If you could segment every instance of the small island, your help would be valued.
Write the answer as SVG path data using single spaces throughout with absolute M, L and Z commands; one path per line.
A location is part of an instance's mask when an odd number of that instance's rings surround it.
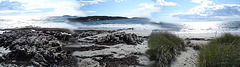
M 69 18 L 70 21 L 75 22 L 85 22 L 98 21 L 111 20 L 115 20 L 126 19 L 130 19 L 126 17 L 114 16 L 86 16 L 88 17 L 83 17 L 73 18 Z

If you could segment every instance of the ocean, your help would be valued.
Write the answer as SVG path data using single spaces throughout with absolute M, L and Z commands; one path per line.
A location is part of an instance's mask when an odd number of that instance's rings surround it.
M 209 22 L 190 22 L 176 23 L 172 25 L 176 27 L 173 28 L 178 28 L 179 30 L 179 32 L 186 32 L 201 33 L 215 33 L 213 32 L 225 33 L 240 32 L 240 21 L 213 21 Z
M 70 18 L 76 18 L 74 17 L 53 16 L 44 17 L 28 16 L 1 16 L 0 19 L 0 29 L 13 28 L 19 28 L 28 26 L 48 28 L 66 28 L 73 29 L 86 28 L 90 28 L 97 29 L 95 28 L 114 29 L 123 29 L 130 28 L 139 29 L 158 30 L 162 31 L 163 30 L 181 32 L 188 32 L 199 33 L 218 32 L 239 32 L 240 30 L 240 22 L 238 21 L 231 21 L 229 22 L 225 21 L 221 21 L 201 22 L 178 22 L 166 23 L 162 22 L 158 23 L 153 22 L 148 19 L 144 18 L 134 18 L 130 19 L 114 20 L 99 21 L 87 22 L 72 22 L 67 19 Z

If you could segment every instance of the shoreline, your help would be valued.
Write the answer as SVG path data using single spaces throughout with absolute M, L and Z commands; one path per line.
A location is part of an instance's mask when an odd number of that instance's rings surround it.
M 79 67 L 84 66 L 84 67 L 89 66 L 114 66 L 118 65 L 123 66 L 151 66 L 154 62 L 155 61 L 150 61 L 148 57 L 145 53 L 145 51 L 150 48 L 148 48 L 148 43 L 147 43 L 150 33 L 151 35 L 152 30 L 135 30 L 131 28 L 125 29 L 80 29 L 72 30 L 60 28 L 15 28 L 17 29 L 11 28 L 13 29 L 2 29 L 0 32 L 0 36 L 3 37 L 2 35 L 12 35 L 13 37 L 16 35 L 24 35 L 20 37 L 32 38 L 31 37 L 39 37 L 34 39 L 36 40 L 40 40 L 38 38 L 45 37 L 52 37 L 57 39 L 52 42 L 55 42 L 61 44 L 60 48 L 63 51 L 71 52 L 68 54 L 63 54 L 62 56 L 68 55 L 67 56 L 68 56 L 70 60 L 62 60 L 60 61 L 67 62 Z M 184 33 L 174 32 L 172 33 L 183 39 L 187 44 L 186 51 L 181 51 L 181 54 L 178 56 L 176 56 L 176 60 L 170 65 L 173 67 L 177 67 L 181 66 L 190 67 L 195 67 L 197 55 L 201 46 L 208 43 L 213 38 L 221 36 L 224 33 L 218 33 L 217 35 L 213 33 Z M 45 61 L 37 62 L 40 61 L 35 59 L 35 63 L 34 65 L 32 61 L 31 63 L 22 62 L 15 60 L 9 60 L 5 62 L 6 58 L 2 58 L 3 56 L 7 56 L 8 52 L 9 53 L 15 54 L 11 52 L 16 50 L 17 48 L 11 49 L 14 47 L 4 47 L 9 49 L 11 50 L 8 50 L 4 51 L 3 47 L 0 48 L 1 52 L 0 64 L 8 66 L 8 65 L 13 66 L 43 66 L 45 65 L 41 62 L 48 63 Z M 124 36 L 133 40 L 130 41 L 124 40 L 121 40 L 123 36 Z M 25 42 L 23 38 L 23 41 L 16 41 L 20 39 L 12 39 L 14 40 L 8 42 L 20 42 L 18 43 Z M 25 35 L 27 35 L 23 33 L 29 33 L 27 34 L 32 36 L 30 37 L 26 36 Z M 45 36 L 36 36 L 40 34 Z M 21 34 L 14 34 L 14 32 L 19 33 Z M 62 65 L 57 63 L 56 65 L 57 65 L 61 66 Z M 52 48 L 56 51 L 58 49 Z M 234 34 L 240 35 L 235 32 Z M 57 56 L 54 57 L 60 57 L 61 55 Z M 108 41 L 110 40 L 115 40 L 113 41 Z M 30 44 L 32 43 L 28 43 L 26 44 Z M 58 54 L 58 52 L 54 53 Z M 12 44 L 15 45 L 16 47 L 16 44 Z M 57 59 L 52 59 L 55 60 Z M 72 62 L 69 61 L 71 60 Z
M 34 47 L 29 46 L 33 43 L 27 41 L 28 40 L 19 41 L 15 41 L 23 37 L 28 39 L 34 37 L 38 37 L 32 40 L 35 41 L 40 44 L 42 40 L 37 41 L 43 37 L 50 37 L 57 38 L 57 40 L 52 41 L 63 45 L 58 46 L 61 50 L 69 52 L 70 50 L 70 54 L 63 54 L 54 56 L 55 58 L 67 55 L 66 56 L 70 55 L 68 56 L 76 59 L 71 59 L 75 61 L 70 63 L 81 67 L 82 66 L 87 66 L 91 65 L 102 66 L 106 65 L 109 66 L 113 66 L 117 65 L 124 66 L 137 66 L 148 65 L 148 61 L 149 61 L 147 57 L 144 53 L 143 49 L 147 49 L 146 38 L 144 38 L 144 36 L 137 35 L 132 32 L 125 32 L 127 33 L 123 32 L 132 29 L 128 29 L 106 30 L 94 30 L 82 29 L 70 31 L 70 30 L 58 28 L 19 28 L 15 29 L 3 29 L 3 31 L 7 31 L 2 34 L 0 34 L 1 37 L 5 37 L 5 35 L 12 35 L 13 37 L 17 36 L 20 38 L 11 40 L 7 39 L 10 42 L 25 42 L 25 41 L 30 45 L 24 45 L 30 47 L 34 49 L 37 49 Z M 28 57 L 32 57 L 33 60 L 30 61 L 30 63 L 23 62 L 18 59 L 9 59 L 6 57 L 11 57 L 11 55 L 15 55 L 14 51 L 19 51 L 19 49 L 14 47 L 15 48 L 9 47 L 4 47 L 10 49 L 11 52 L 5 53 L 3 54 L 1 63 L 2 65 L 23 66 L 43 66 L 48 65 L 51 60 L 50 59 L 46 59 L 48 55 L 45 56 L 45 54 L 41 54 L 46 61 L 42 61 L 38 60 L 36 56 L 35 56 L 38 50 L 35 52 L 35 50 L 33 51 L 34 55 Z M 124 41 L 117 40 L 111 43 L 102 45 L 98 44 L 97 44 L 96 40 L 103 37 L 109 37 L 114 38 L 119 37 L 115 35 L 125 36 L 123 38 L 127 37 L 128 38 L 132 39 L 132 41 L 127 42 L 129 41 L 122 40 Z M 84 53 L 88 53 L 90 52 L 96 52 L 88 56 Z M 66 60 L 62 59 L 63 62 L 67 62 L 71 60 Z M 98 52 L 104 52 L 108 51 L 109 53 L 107 54 Z M 62 64 L 55 64 L 55 61 L 53 65 L 57 65 L 62 66 Z M 81 52 L 84 54 L 78 54 L 75 52 Z M 110 62 L 109 61 L 114 61 L 114 65 Z M 49 47 L 51 45 L 49 41 L 45 41 L 49 43 Z M 53 52 L 53 54 L 58 54 L 58 52 Z M 54 60 L 60 61 L 62 60 L 55 59 L 51 59 Z M 108 61 L 102 61 L 105 59 L 108 59 Z M 11 45 L 18 46 L 17 44 L 13 44 Z M 88 65 L 84 64 L 86 63 L 91 63 Z M 126 59 L 122 62 L 121 59 Z M 20 52 L 26 52 L 21 50 L 20 50 Z M 100 54 L 95 55 L 93 54 L 98 53 Z M 30 35 L 30 37 L 29 37 L 25 35 Z M 120 42 L 115 44 L 114 42 Z M 29 51 L 29 48 L 25 50 Z M 58 49 L 54 48 L 52 49 L 56 50 Z M 129 50 L 125 49 L 129 47 Z M 124 56 L 122 57 L 117 57 L 119 56 Z M 7 60 L 9 62 L 4 62 Z M 132 62 L 130 63 L 125 63 L 127 62 Z M 29 34 L 24 34 L 24 33 L 28 33 Z M 48 50 L 43 50 L 46 51 L 50 51 Z M 76 46 L 72 45 L 75 44 Z M 36 46 L 37 48 L 38 49 L 38 46 Z M 19 34 L 14 34 L 17 33 Z M 142 33 L 137 33 L 140 34 Z M 107 39 L 102 39 L 105 40 Z M 106 43 L 108 42 L 107 40 Z M 76 50 L 79 49 L 81 50 Z M 101 59 L 103 60 L 98 60 Z

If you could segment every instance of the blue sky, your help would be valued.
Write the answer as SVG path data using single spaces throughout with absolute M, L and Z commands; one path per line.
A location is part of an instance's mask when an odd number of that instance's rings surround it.
M 87 16 L 99 15 L 116 16 L 137 17 L 145 17 L 149 18 L 153 21 L 157 21 L 157 22 L 161 21 L 168 22 L 180 22 L 211 21 L 240 21 L 240 1 L 238 0 L 0 0 L 0 16 L 59 16 L 66 15 Z

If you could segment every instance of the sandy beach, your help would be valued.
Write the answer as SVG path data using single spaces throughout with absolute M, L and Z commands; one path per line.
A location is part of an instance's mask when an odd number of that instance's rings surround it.
M 16 44 L 9 44 L 14 46 L 15 47 L 6 46 L 2 47 L 1 50 L 2 66 L 9 66 L 7 65 L 14 66 L 29 66 L 33 65 L 42 66 L 49 65 L 47 64 L 51 63 L 55 65 L 60 66 L 62 65 L 55 62 L 51 62 L 52 60 L 59 61 L 67 62 L 70 61 L 67 57 L 71 57 L 76 59 L 70 63 L 75 65 L 72 66 L 82 67 L 105 66 L 107 67 L 112 66 L 144 66 L 142 67 L 147 66 L 151 64 L 152 63 L 148 58 L 145 52 L 148 48 L 147 44 L 148 36 L 150 35 L 151 31 L 152 30 L 143 30 L 121 29 L 88 29 L 84 29 L 70 30 L 74 32 L 69 32 L 69 30 L 57 28 L 16 28 L 14 29 L 4 29 L 1 35 L 1 41 L 5 41 L 4 37 L 8 37 L 10 35 L 18 38 L 15 40 L 10 41 L 12 40 L 7 39 L 9 43 L 12 42 L 16 42 Z M 41 47 L 36 45 L 41 43 L 42 42 L 49 42 L 48 44 L 45 44 L 50 46 L 51 44 L 50 42 L 55 42 L 61 45 L 59 46 L 55 46 L 57 47 L 52 49 L 54 49 L 54 51 L 59 49 L 63 50 L 59 53 L 60 52 L 53 52 L 53 56 L 55 54 L 61 54 L 59 55 L 55 55 L 56 58 L 67 55 L 66 56 L 64 60 L 64 56 L 61 60 L 57 59 L 45 59 L 49 57 L 45 55 L 40 53 L 46 61 L 42 61 L 34 58 L 42 58 L 40 57 L 33 56 L 37 54 L 38 54 L 39 51 L 42 52 L 41 50 L 34 50 L 39 48 L 34 47 Z M 17 55 L 19 54 L 14 51 L 19 51 L 24 53 L 23 55 L 28 55 L 30 56 L 26 56 L 31 59 L 32 58 L 31 62 L 29 63 L 24 62 L 24 60 L 14 59 L 7 59 L 17 57 L 22 55 Z M 46 37 L 52 36 L 53 34 L 57 39 L 58 40 L 50 41 L 45 41 L 39 40 L 39 38 Z M 38 38 L 34 38 L 33 42 L 22 39 L 23 37 L 29 39 L 33 37 L 38 37 Z M 23 43 L 30 44 L 28 45 L 24 45 L 30 47 L 30 49 L 24 49 L 27 47 L 23 47 Z M 32 51 L 34 53 L 32 57 L 31 54 L 28 54 L 28 51 Z M 71 52 L 68 54 L 62 54 L 62 51 L 67 52 Z M 40 48 L 47 49 L 51 48 L 53 47 L 42 47 Z M 44 50 L 43 52 L 47 51 L 48 52 L 53 50 Z M 29 33 L 28 34 L 24 34 L 23 35 L 24 31 Z M 108 37 L 110 40 L 114 40 L 116 41 L 108 41 Z M 16 47 L 15 46 L 20 46 L 21 49 L 20 49 Z M 125 41 L 126 37 L 131 40 L 126 40 Z M 25 54 L 25 50 L 27 50 L 27 53 Z M 0 44 L 5 44 L 4 42 Z M 36 43 L 35 45 L 32 43 Z M 33 46 L 29 45 L 33 44 Z M 103 38 L 105 39 L 100 39 Z M 17 41 L 20 40 L 22 41 Z M 99 39 L 99 44 L 98 42 Z M 15 56 L 10 56 L 13 55 Z
M 240 0 L 0 0 L 0 67 L 240 67 Z
M 81 29 L 70 29 L 72 30 L 57 28 L 15 28 L 11 29 L 3 29 L 0 34 L 2 42 L 6 39 L 2 39 L 11 35 L 11 37 L 20 37 L 15 40 L 6 40 L 6 42 L 16 42 L 16 44 L 10 44 L 15 47 L 5 46 L 0 47 L 1 64 L 3 66 L 33 66 L 31 65 L 41 66 L 48 65 L 52 60 L 70 63 L 74 66 L 81 67 L 102 67 L 120 66 L 129 67 L 133 66 L 142 67 L 151 67 L 154 61 L 150 61 L 148 55 L 144 53 L 149 49 L 148 46 L 148 42 L 149 36 L 152 32 L 152 30 L 148 30 L 128 29 L 89 29 L 85 28 Z M 201 46 L 206 44 L 212 39 L 220 36 L 224 33 L 203 33 L 185 32 L 181 32 L 167 31 L 174 34 L 183 39 L 186 45 L 186 51 L 181 51 L 180 55 L 176 55 L 176 59 L 171 65 L 171 67 L 196 67 L 197 59 L 199 50 Z M 61 45 L 55 47 L 53 52 L 54 57 L 58 57 L 66 56 L 65 58 L 63 57 L 61 60 L 57 59 L 46 59 L 43 61 L 33 58 L 40 58 L 35 56 L 40 50 L 33 50 L 31 49 L 36 49 L 37 45 L 42 43 L 40 42 L 50 42 L 46 45 L 51 45 L 50 41 L 51 42 L 55 42 Z M 35 54 L 31 56 L 27 56 L 33 59 L 30 63 L 28 63 L 18 59 L 7 59 L 16 57 L 21 56 L 13 52 L 16 51 L 24 52 L 23 49 L 25 50 L 26 47 L 21 47 L 22 49 L 17 48 L 14 46 L 23 46 L 22 43 L 33 44 L 35 42 L 35 47 L 29 46 L 27 52 L 31 51 Z M 53 40 L 47 41 L 39 40 L 39 38 L 46 37 L 53 37 L 57 39 L 52 41 Z M 33 40 L 34 42 L 24 41 L 26 40 L 21 38 L 31 39 L 33 37 L 38 37 Z M 61 64 L 54 62 L 50 63 L 58 66 L 62 66 Z M 51 57 L 44 54 L 43 53 L 42 58 L 46 58 Z M 40 47 L 46 49 L 53 48 L 49 47 Z M 54 51 L 61 49 L 60 53 Z M 25 30 L 29 34 L 23 34 Z M 166 33 L 166 30 L 161 31 Z M 5 42 L 0 43 L 5 45 Z M 43 50 L 46 51 L 53 51 L 51 50 Z M 29 55 L 28 52 L 24 55 Z M 125 40 L 126 38 L 131 40 Z M 235 32 L 234 34 L 239 34 Z
M 172 63 L 174 64 L 171 65 L 171 67 L 196 67 L 198 55 L 199 49 L 195 50 L 197 49 L 193 47 L 196 46 L 200 46 L 200 47 L 207 44 L 210 40 L 220 36 L 226 33 L 224 32 L 220 33 L 212 32 L 197 33 L 193 32 L 175 32 L 174 34 L 178 36 L 183 39 L 185 39 L 185 41 L 189 41 L 190 42 L 186 48 L 186 51 L 182 51 L 180 55 L 176 57 L 176 61 Z M 232 34 L 236 35 L 240 35 L 238 32 L 229 32 Z

